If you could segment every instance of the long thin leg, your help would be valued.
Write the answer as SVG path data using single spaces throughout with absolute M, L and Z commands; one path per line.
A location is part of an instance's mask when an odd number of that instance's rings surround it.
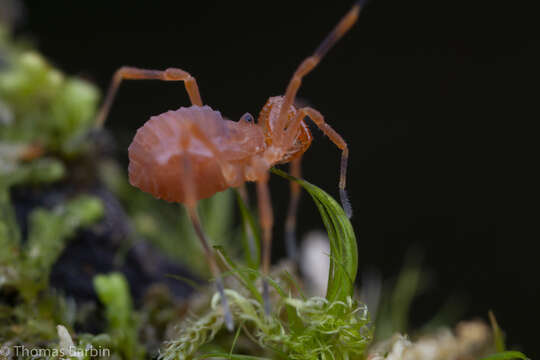
M 261 178 L 257 183 L 258 208 L 259 212 L 260 223 L 262 231 L 262 269 L 265 277 L 263 280 L 263 293 L 264 307 L 266 315 L 269 315 L 271 310 L 270 308 L 269 289 L 268 282 L 266 277 L 269 273 L 270 268 L 271 252 L 272 235 L 273 219 L 272 208 L 268 183 L 268 174 L 266 171 L 266 175 Z
M 234 324 L 231 311 L 226 297 L 224 291 L 223 281 L 212 250 L 200 222 L 197 211 L 197 200 L 195 197 L 196 184 L 193 176 L 188 175 L 193 173 L 193 169 L 189 157 L 185 156 L 183 164 L 185 177 L 184 176 L 185 192 L 185 206 L 187 210 L 194 229 L 203 247 L 208 264 L 215 281 L 217 289 L 220 294 L 224 313 L 226 327 L 231 331 L 234 329 Z M 181 141 L 181 144 L 184 148 L 188 146 L 190 140 L 188 136 L 184 136 Z
M 291 144 L 295 137 L 301 122 L 307 115 L 323 132 L 342 152 L 340 171 L 340 179 L 339 183 L 340 197 L 342 205 L 346 214 L 350 218 L 352 215 L 352 208 L 345 189 L 346 185 L 346 179 L 348 156 L 348 147 L 345 141 L 330 125 L 326 123 L 322 114 L 313 108 L 305 107 L 299 110 L 297 115 L 293 122 L 286 131 L 283 137 L 286 144 Z
M 301 193 L 300 185 L 294 181 L 290 181 L 290 199 L 288 211 L 285 226 L 285 240 L 287 253 L 288 257 L 296 263 L 297 257 L 296 230 L 296 221 L 297 211 Z M 290 174 L 295 177 L 300 178 L 301 176 L 301 156 L 293 160 L 290 165 Z
M 287 118 L 287 113 L 290 107 L 293 103 L 297 92 L 302 82 L 302 78 L 315 68 L 316 66 L 324 56 L 331 48 L 355 23 L 363 6 L 366 1 L 358 1 L 341 20 L 327 37 L 323 41 L 312 55 L 305 59 L 298 67 L 289 83 L 285 93 L 277 124 L 277 129 L 285 129 L 287 126 L 286 122 Z
M 195 78 L 185 71 L 177 68 L 169 68 L 163 71 L 157 70 L 142 69 L 124 66 L 118 69 L 115 73 L 112 80 L 104 102 L 98 114 L 96 121 L 96 127 L 102 127 L 112 105 L 115 96 L 122 81 L 127 79 L 136 80 L 151 80 L 174 81 L 184 81 L 186 90 L 192 104 L 195 105 L 202 106 L 202 102 L 197 83 Z
M 228 330 L 232 331 L 234 328 L 234 323 L 228 301 L 224 292 L 224 287 L 220 272 L 216 262 L 215 258 L 205 234 L 203 231 L 197 212 L 196 206 L 191 206 L 185 205 L 193 226 L 196 233 L 199 238 L 204 249 L 206 258 L 210 269 L 215 281 L 217 289 L 220 294 L 225 318 L 225 323 Z

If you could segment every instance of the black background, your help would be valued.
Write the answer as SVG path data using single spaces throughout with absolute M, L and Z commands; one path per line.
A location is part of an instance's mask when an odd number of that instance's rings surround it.
M 539 304 L 538 263 L 535 250 L 539 235 L 530 231 L 537 220 L 531 210 L 538 207 L 532 193 L 532 175 L 539 162 L 532 152 L 537 141 L 533 126 L 538 116 L 531 103 L 538 98 L 539 35 L 533 10 L 519 7 L 518 2 L 394 1 L 377 0 L 367 6 L 358 23 L 305 80 L 298 95 L 319 110 L 350 145 L 349 191 L 355 212 L 353 220 L 359 241 L 360 271 L 377 268 L 386 279 L 396 275 L 403 263 L 406 252 L 414 246 L 424 251 L 424 267 L 431 275 L 430 285 L 412 309 L 413 325 L 428 320 L 451 295 L 467 304 L 462 318 L 485 317 L 491 308 L 508 335 L 508 342 L 535 358 Z M 122 65 L 162 69 L 175 65 L 196 75 L 204 102 L 235 120 L 247 111 L 257 115 L 267 97 L 282 94 L 295 67 L 312 51 L 352 4 L 347 1 L 232 2 L 149 2 L 29 1 L 18 32 L 33 38 L 40 49 L 52 62 L 69 73 L 84 76 L 105 89 L 115 69 Z M 189 103 L 182 84 L 151 82 L 129 82 L 122 87 L 107 125 L 119 140 L 120 158 L 126 162 L 126 148 L 135 131 L 148 117 Z M 339 152 L 314 128 L 315 141 L 305 157 L 304 177 L 337 196 Z M 281 236 L 287 197 L 287 184 L 278 177 L 271 178 L 276 218 L 276 254 L 282 253 Z M 300 234 L 322 226 L 313 204 L 304 196 L 299 221 Z

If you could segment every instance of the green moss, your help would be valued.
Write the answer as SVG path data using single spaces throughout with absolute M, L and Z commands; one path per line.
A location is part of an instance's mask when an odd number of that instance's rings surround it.
M 138 320 L 133 311 L 133 306 L 127 282 L 123 275 L 119 273 L 113 273 L 106 275 L 99 275 L 94 278 L 94 286 L 100 300 L 105 306 L 105 310 L 108 323 L 107 333 L 111 336 L 114 347 L 125 359 L 140 359 L 144 358 L 145 350 L 138 342 Z
M 263 300 L 256 283 L 263 277 L 248 264 L 244 266 L 234 263 L 222 247 L 216 247 L 221 257 L 231 270 L 230 272 L 239 282 L 238 290 L 226 289 L 225 292 L 230 304 L 235 323 L 242 327 L 244 335 L 251 339 L 264 349 L 264 352 L 274 358 L 305 359 L 338 359 L 363 358 L 366 350 L 372 339 L 372 332 L 366 306 L 355 301 L 352 297 L 357 268 L 357 255 L 356 240 L 350 222 L 342 209 L 335 200 L 318 187 L 301 180 L 293 178 L 279 171 L 273 170 L 278 174 L 300 183 L 312 196 L 319 210 L 325 226 L 330 236 L 331 246 L 331 258 L 334 263 L 328 280 L 329 290 L 326 298 L 315 297 L 306 299 L 291 296 L 293 289 L 287 286 L 290 282 L 267 278 L 275 290 L 271 316 L 267 316 L 263 309 Z M 188 359 L 200 352 L 204 345 L 213 341 L 223 327 L 223 309 L 218 306 L 220 297 L 217 293 L 212 299 L 210 311 L 197 318 L 187 320 L 179 325 L 178 334 L 167 346 L 160 358 L 164 360 Z M 246 241 L 243 252 L 251 251 Z M 244 221 L 249 222 L 249 217 L 244 216 Z
M 39 54 L 32 50 L 20 50 L 15 47 L 4 46 L 4 51 L 7 51 L 7 64 L 0 69 L 0 92 L 2 120 L 0 124 L 0 142 L 10 144 L 38 144 L 48 150 L 71 155 L 78 151 L 83 142 L 82 138 L 92 126 L 95 112 L 99 98 L 99 92 L 95 86 L 83 80 L 73 77 L 66 76 L 52 66 Z
M 50 210 L 39 208 L 32 211 L 29 217 L 28 238 L 24 244 L 20 243 L 20 232 L 14 218 L 13 212 L 9 203 L 5 201 L 7 196 L 5 190 L 0 205 L 1 209 L 7 216 L 0 219 L 0 243 L 6 251 L 2 251 L 0 273 L 0 286 L 15 287 L 26 302 L 32 302 L 40 291 L 47 289 L 49 275 L 52 267 L 57 260 L 66 245 L 68 239 L 73 236 L 76 230 L 81 227 L 89 226 L 101 218 L 103 214 L 103 206 L 99 199 L 88 196 L 79 196 Z

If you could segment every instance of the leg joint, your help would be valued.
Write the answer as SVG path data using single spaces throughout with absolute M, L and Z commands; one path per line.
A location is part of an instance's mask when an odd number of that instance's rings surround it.
M 168 80 L 175 80 L 186 81 L 192 79 L 194 79 L 189 73 L 183 70 L 176 68 L 168 68 L 164 71 L 165 77 Z

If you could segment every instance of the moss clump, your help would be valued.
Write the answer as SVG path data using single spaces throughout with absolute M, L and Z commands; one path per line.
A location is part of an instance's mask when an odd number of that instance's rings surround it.
M 113 348 L 126 359 L 143 359 L 145 355 L 145 349 L 139 343 L 138 339 L 139 321 L 133 310 L 133 306 L 127 282 L 123 275 L 119 273 L 114 273 L 107 275 L 99 275 L 94 278 L 94 285 L 99 297 L 100 301 L 105 305 L 106 315 L 108 323 L 107 334 L 112 338 Z
M 84 80 L 74 77 L 66 76 L 52 66 L 38 53 L 33 50 L 25 48 L 9 42 L 7 31 L 0 28 L 0 51 L 3 63 L 0 69 L 0 144 L 14 144 L 25 145 L 32 144 L 46 150 L 70 155 L 79 151 L 82 144 L 81 140 L 93 125 L 94 116 L 99 98 L 99 91 L 95 86 Z
M 69 239 L 79 227 L 89 225 L 99 220 L 103 213 L 103 208 L 100 200 L 89 196 L 80 196 L 50 209 L 38 208 L 32 211 L 29 218 L 28 237 L 24 243 L 20 241 L 20 231 L 15 221 L 12 209 L 6 201 L 6 190 L 0 202 L 0 209 L 6 216 L 0 219 L 0 245 L 3 250 L 0 254 L 0 295 L 8 296 L 10 294 L 18 299 L 16 305 L 12 307 L 0 305 L 0 319 L 4 319 L 0 328 L 0 337 L 20 343 L 34 342 L 38 339 L 42 341 L 54 338 L 56 324 L 61 323 L 73 324 L 75 317 L 74 303 L 59 295 L 49 287 L 49 275 L 53 265 L 59 257 Z

